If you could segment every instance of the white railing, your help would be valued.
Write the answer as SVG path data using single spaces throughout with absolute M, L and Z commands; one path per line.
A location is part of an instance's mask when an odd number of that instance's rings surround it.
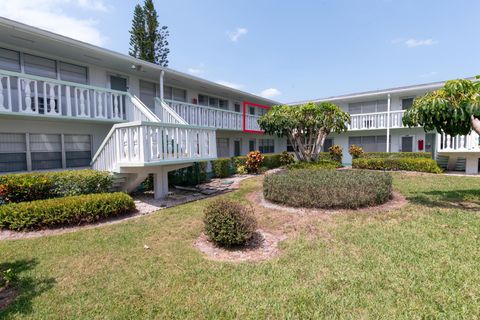
M 212 159 L 216 159 L 216 133 L 214 129 L 184 125 L 178 125 L 150 122 L 132 122 L 114 125 L 90 163 L 94 169 L 113 172 L 122 167 L 133 166 L 158 165 L 174 163 L 185 163 Z
M 243 130 L 243 118 L 242 113 L 219 109 L 182 102 L 170 100 L 165 100 L 173 111 L 186 121 L 189 125 L 202 126 L 222 129 L 235 130 Z
M 468 135 L 451 136 L 444 133 L 437 135 L 437 144 L 439 153 L 446 152 L 480 152 L 480 141 L 479 136 L 476 132 L 472 132 Z
M 387 112 L 379 112 L 373 113 L 357 114 L 351 115 L 351 121 L 349 126 L 349 130 L 355 130 L 378 129 L 386 129 L 388 121 L 390 128 L 404 128 L 402 121 L 405 110 L 401 110 L 399 111 L 391 111 L 390 114 Z
M 185 124 L 189 124 L 179 115 L 164 101 L 158 98 L 155 98 L 155 106 L 156 110 L 159 110 L 160 116 L 160 118 L 163 123 L 182 124 L 187 125 Z
M 252 115 L 248 115 L 247 113 L 245 121 L 245 128 L 246 130 L 255 131 L 261 131 L 260 126 L 259 128 L 258 120 L 260 117 L 261 116 Z
M 157 121 L 158 117 L 152 117 L 152 113 L 135 97 L 126 92 L 91 86 L 70 82 L 2 70 L 0 70 L 0 113 L 13 113 L 27 115 L 36 115 L 58 117 L 67 117 L 79 119 L 88 119 L 118 121 L 133 121 L 137 120 L 150 121 Z

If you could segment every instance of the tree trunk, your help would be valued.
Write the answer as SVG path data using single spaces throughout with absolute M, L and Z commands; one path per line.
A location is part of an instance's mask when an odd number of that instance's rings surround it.
M 312 156 L 314 162 L 315 161 L 318 159 L 318 155 L 320 151 L 323 146 L 325 140 L 328 134 L 322 129 L 321 128 L 318 134 L 315 142 L 314 153 Z
M 476 133 L 480 135 L 480 120 L 476 118 L 472 115 L 471 118 L 471 124 L 472 128 Z
M 293 134 L 292 134 L 288 136 L 288 138 L 294 150 L 294 152 L 297 158 L 297 160 L 301 161 L 302 160 L 298 150 L 297 147 L 297 145 L 294 139 Z

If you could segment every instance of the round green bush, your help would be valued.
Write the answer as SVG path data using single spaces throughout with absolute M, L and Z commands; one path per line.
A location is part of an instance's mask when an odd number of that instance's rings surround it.
M 350 209 L 381 204 L 389 200 L 392 194 L 392 178 L 389 173 L 354 170 L 328 170 L 298 169 L 267 175 L 264 180 L 263 187 L 264 197 L 271 201 L 294 207 L 323 208 L 343 208 Z
M 237 202 L 224 199 L 219 199 L 210 203 L 206 208 L 204 214 L 205 231 L 210 240 L 218 245 L 228 247 L 245 244 L 253 235 L 257 227 L 257 223 L 254 214 L 253 208 L 245 206 Z

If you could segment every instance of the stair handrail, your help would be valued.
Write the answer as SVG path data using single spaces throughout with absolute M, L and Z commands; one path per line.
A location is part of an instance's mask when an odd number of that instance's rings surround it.
M 189 124 L 174 110 L 164 101 L 157 97 L 155 98 L 155 102 L 161 109 L 163 122 L 166 122 L 165 115 L 170 116 L 174 121 L 170 123 L 172 123 L 185 125 Z
M 128 98 L 129 97 L 135 108 L 137 108 L 140 112 L 145 118 L 146 119 L 128 119 L 131 121 L 144 121 L 157 122 L 161 122 L 161 121 L 154 112 L 147 107 L 136 95 L 129 93 L 127 93 Z

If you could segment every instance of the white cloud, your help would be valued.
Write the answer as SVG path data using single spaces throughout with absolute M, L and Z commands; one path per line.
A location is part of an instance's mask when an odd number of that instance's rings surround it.
M 392 40 L 392 43 L 396 44 L 401 43 L 405 45 L 405 46 L 409 48 L 413 48 L 421 46 L 429 46 L 433 45 L 438 44 L 438 41 L 430 38 L 426 39 L 418 39 L 412 38 L 408 39 L 404 39 L 398 38 L 400 39 L 396 39 Z
M 189 73 L 193 75 L 199 75 L 204 73 L 205 65 L 202 63 L 201 63 L 196 67 L 192 67 L 187 69 L 188 73 Z
M 234 89 L 240 90 L 245 87 L 243 86 L 245 85 L 241 84 L 233 83 L 228 81 L 220 80 L 219 80 L 215 82 L 217 83 Z
M 237 42 L 240 37 L 245 35 L 248 33 L 248 29 L 239 27 L 235 31 L 231 32 L 230 31 L 226 33 L 232 42 Z
M 98 22 L 91 18 L 81 18 L 75 17 L 66 13 L 63 8 L 72 4 L 84 9 L 98 11 L 106 11 L 107 8 L 102 1 L 86 0 L 23 0 L 19 1 L 5 0 L 0 0 L 0 11 L 2 16 L 14 20 L 69 37 L 96 45 L 104 45 L 106 39 L 96 27 Z
M 261 90 L 260 96 L 265 97 L 263 98 L 268 98 L 270 99 L 275 97 L 281 95 L 281 93 L 278 89 L 274 88 L 269 88 L 262 91 Z

